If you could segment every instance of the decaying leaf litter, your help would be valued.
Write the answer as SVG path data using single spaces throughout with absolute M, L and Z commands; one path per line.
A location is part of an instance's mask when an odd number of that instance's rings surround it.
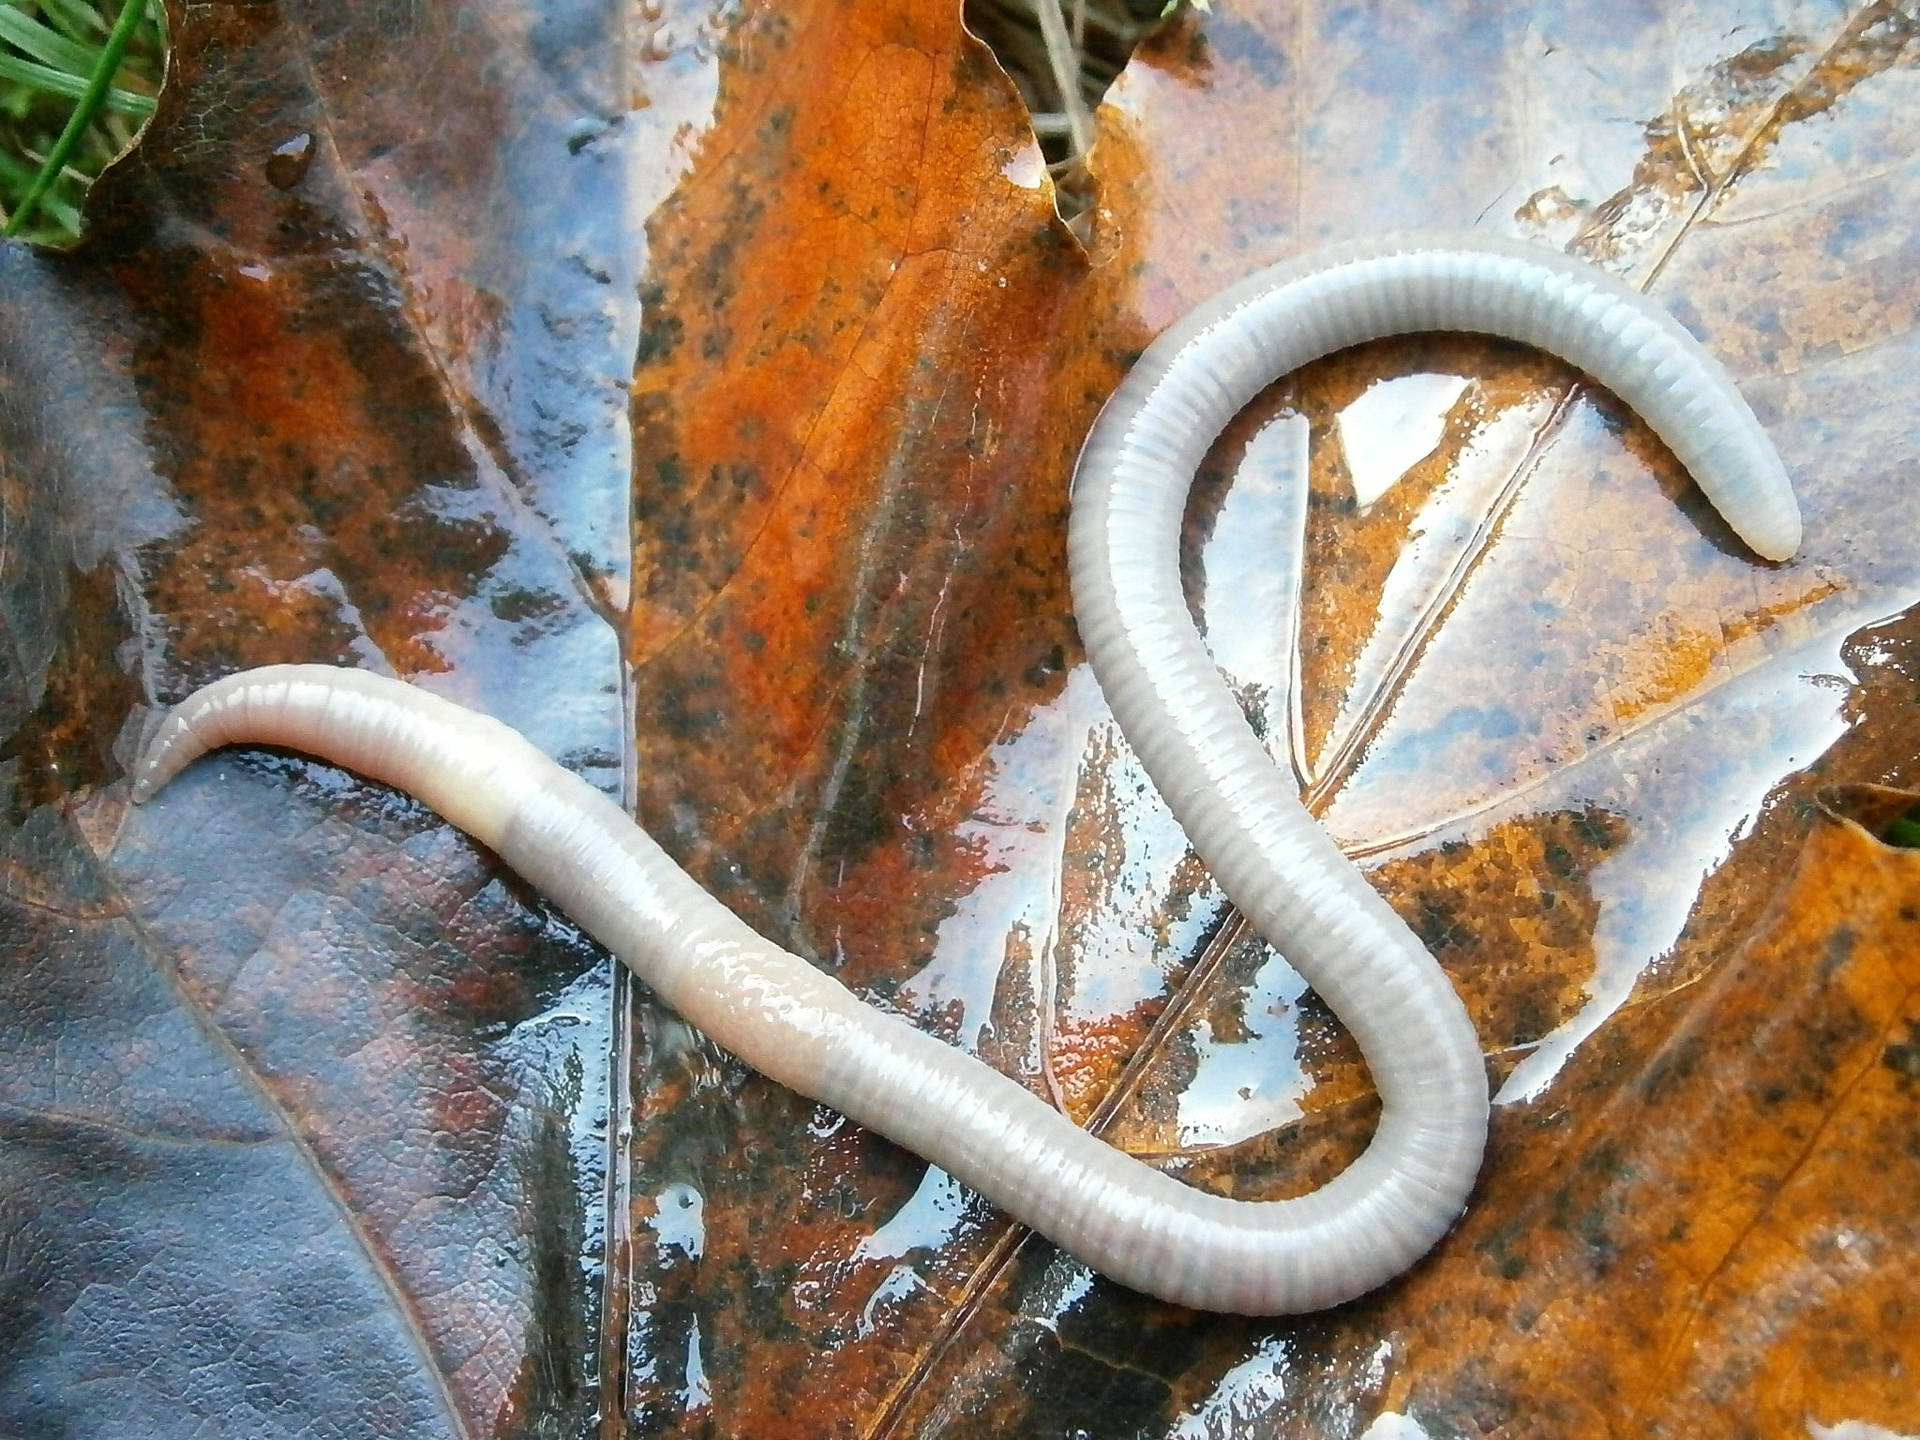
M 835 9 L 744 14 L 622 74 L 586 36 L 459 15 L 384 34 L 395 17 L 344 11 L 319 29 L 236 15 L 180 53 L 184 84 L 223 87 L 226 156 L 318 136 L 309 173 L 287 193 L 160 120 L 135 166 L 108 182 L 104 234 L 72 263 L 6 256 L 8 312 L 63 324 L 4 328 L 9 627 L 17 642 L 10 923 L 70 999 L 8 1043 L 14 1196 L 82 1196 L 148 1260 L 129 1272 L 32 1224 L 37 1269 L 8 1293 L 118 1295 L 162 1374 L 177 1349 L 127 1276 L 165 1273 L 210 1316 L 274 1301 L 212 1284 L 207 1217 L 309 1214 L 311 1286 L 361 1325 L 357 1394 L 412 1395 L 405 1422 L 435 1432 L 591 1427 L 593 1374 L 623 1358 L 629 1429 L 839 1433 L 1266 1428 L 1357 1435 L 1389 1410 L 1435 1433 L 1603 1433 L 1608 1385 L 1662 1396 L 1643 1433 L 1774 1433 L 1854 1419 L 1911 1430 L 1897 1379 L 1901 1207 L 1820 1181 L 1856 1153 L 1897 1188 L 1904 1004 L 1881 930 L 1905 881 L 1843 846 L 1795 866 L 1826 780 L 1903 781 L 1913 753 L 1908 538 L 1882 520 L 1910 436 L 1887 404 L 1909 335 L 1911 17 L 1898 7 L 1659 14 L 1638 28 L 1572 8 L 1496 18 L 1250 12 L 1185 22 L 1123 77 L 1104 125 L 1092 270 L 1054 226 L 1016 107 L 944 15 Z M 1482 220 L 1569 243 L 1644 281 L 1730 363 L 1780 443 L 1817 521 L 1804 567 L 1755 572 L 1607 398 L 1506 348 L 1436 340 L 1332 362 L 1244 418 L 1190 512 L 1195 590 L 1215 649 L 1268 713 L 1291 662 L 1240 597 L 1305 550 L 1298 729 L 1268 732 L 1463 986 L 1506 1091 L 1483 1193 L 1442 1256 L 1382 1300 L 1291 1328 L 1203 1323 L 1090 1282 L 892 1152 L 746 1077 L 606 976 L 565 927 L 417 811 L 296 761 L 229 756 L 163 834 L 130 824 L 113 790 L 127 717 L 222 669 L 269 659 L 387 660 L 508 717 L 613 789 L 748 918 L 1143 1147 L 1246 1193 L 1306 1185 L 1366 1135 L 1365 1078 L 1275 959 L 1235 932 L 1134 773 L 1079 665 L 1058 565 L 1062 478 L 1087 419 L 1135 346 L 1216 284 L 1317 237 Z M 278 1161 L 278 1186 L 158 1177 L 122 1206 L 73 1178 L 129 1173 L 107 1135 L 164 1136 L 201 1158 L 216 1131 Z M 1788 1045 L 1742 1092 L 1804 1146 L 1744 1153 L 1740 1114 L 1696 1110 L 1750 985 Z M 1364 511 L 1354 486 L 1362 418 L 1390 401 L 1441 432 Z M 205 1042 L 162 1046 L 241 1107 L 153 1113 L 149 1041 L 167 1023 Z M 1836 867 L 1877 877 L 1852 918 L 1772 905 Z M 53 1053 L 116 1056 L 87 1105 L 57 1105 Z M 1314 439 L 1306 495 L 1262 490 L 1260 453 Z M 1653 1114 L 1726 1140 L 1677 1164 L 1642 1147 Z M 597 1111 L 633 1118 L 604 1218 Z M 72 1329 L 40 1325 L 11 1375 L 72 1363 Z M 335 93 L 326 61 L 378 38 L 385 66 Z M 276 1356 L 283 1396 L 326 1364 Z M 195 1403 L 232 1425 L 245 1404 L 211 1386 Z M 311 99 L 244 82 L 307 73 Z M 620 125 L 580 124 L 592 84 Z

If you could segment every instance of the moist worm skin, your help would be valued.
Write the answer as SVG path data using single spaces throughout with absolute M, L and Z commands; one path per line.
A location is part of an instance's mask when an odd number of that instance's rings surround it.
M 1200 1192 L 1104 1144 L 1008 1077 L 863 1002 L 832 978 L 759 936 L 693 881 L 611 801 L 504 725 L 394 679 L 321 665 L 272 666 L 225 678 L 191 695 L 166 721 L 136 768 L 133 798 L 143 802 L 202 752 L 231 743 L 271 743 L 314 754 L 405 790 L 497 852 L 695 1025 L 752 1066 L 924 1156 L 1102 1273 L 1138 1290 L 1194 1307 L 1269 1315 L 1309 1310 L 1351 1299 L 1402 1272 L 1439 1240 L 1463 1208 L 1484 1151 L 1489 1099 L 1480 1048 L 1464 1008 L 1436 962 L 1313 820 L 1261 748 L 1194 630 L 1179 584 L 1176 542 L 1187 489 L 1203 455 L 1231 415 L 1276 377 L 1322 354 L 1379 335 L 1431 329 L 1481 330 L 1541 346 L 1596 375 L 1652 423 L 1739 532 L 1762 554 L 1781 559 L 1798 543 L 1799 517 L 1782 470 L 1737 392 L 1685 331 L 1632 290 L 1552 252 L 1475 240 L 1402 242 L 1265 272 L 1227 292 L 1156 342 L 1109 403 L 1089 438 L 1075 480 L 1069 556 L 1080 632 L 1114 713 L 1199 852 L 1229 895 L 1356 1034 L 1384 1101 L 1378 1130 L 1361 1158 L 1324 1187 L 1292 1200 L 1247 1203 Z

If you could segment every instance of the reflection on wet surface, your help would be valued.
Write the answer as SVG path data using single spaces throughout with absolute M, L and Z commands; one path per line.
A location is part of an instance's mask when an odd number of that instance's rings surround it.
M 1913 1440 L 1911 1433 L 1900 1433 L 1865 1420 L 1843 1419 L 1831 1424 L 1824 1424 L 1809 1415 L 1806 1424 L 1809 1440 Z
M 1217 917 L 1217 906 L 1198 896 L 1188 902 L 1190 860 L 1185 841 L 1111 722 L 1091 671 L 1082 664 L 1069 673 L 1059 695 L 1030 712 L 1018 733 L 996 745 L 973 812 L 957 830 L 986 876 L 958 900 L 939 928 L 929 962 L 901 986 L 900 1000 L 939 1021 L 963 1048 L 978 1048 L 984 1029 L 1006 1021 L 997 1004 L 1008 967 L 981 964 L 982 956 L 1002 949 L 1010 962 L 1028 967 L 1031 1002 L 1041 1006 L 1040 1033 L 1057 1024 L 1072 1048 L 1074 1034 L 1113 1018 L 1160 989 L 1168 966 L 1191 952 Z
M 655 1198 L 655 1218 L 653 1227 L 657 1245 L 676 1249 L 687 1258 L 697 1260 L 704 1250 L 705 1238 L 702 1216 L 703 1198 L 698 1190 L 684 1182 L 675 1182 L 663 1188 Z
M 303 131 L 273 147 L 264 167 L 269 182 L 280 190 L 291 189 L 304 178 L 312 162 L 316 146 L 315 136 L 310 132 Z
M 1191 1041 L 1196 1055 L 1192 1076 L 1181 1089 L 1178 1102 L 1177 1143 L 1183 1147 L 1236 1143 L 1300 1119 L 1299 1095 L 1305 1080 L 1298 1058 L 1299 1030 L 1297 1006 L 1307 987 L 1279 955 L 1270 955 L 1239 1000 L 1238 1024 L 1217 1032 L 1213 1021 L 1203 1018 Z
M 1368 516 L 1366 503 L 1351 529 L 1381 531 L 1361 542 L 1393 549 L 1373 610 L 1372 627 L 1342 679 L 1345 691 L 1324 737 L 1313 751 L 1309 792 L 1316 807 L 1347 780 L 1420 656 L 1426 635 L 1440 626 L 1464 579 L 1496 535 L 1523 475 L 1529 450 L 1552 413 L 1553 395 L 1534 388 L 1484 396 L 1463 376 L 1405 377 L 1436 381 L 1438 393 L 1454 392 L 1456 403 L 1445 418 L 1454 431 L 1436 474 L 1406 475 L 1408 493 L 1395 497 L 1401 515 Z M 1309 576 L 1344 562 L 1341 545 L 1309 549 L 1304 559 Z M 1342 585 L 1334 592 L 1344 610 L 1363 603 L 1359 594 Z M 1304 674 L 1301 683 L 1328 686 L 1332 678 Z M 1336 424 L 1343 439 L 1349 434 L 1347 407 Z M 1380 387 L 1370 387 L 1354 405 L 1363 407 Z M 1342 456 L 1351 468 L 1352 454 L 1343 443 Z
M 1204 473 L 1188 509 L 1203 512 L 1208 565 L 1199 568 L 1203 579 L 1194 612 L 1210 650 L 1277 762 L 1292 764 L 1297 779 L 1309 773 L 1298 714 L 1302 565 L 1309 501 L 1307 479 L 1309 426 L 1304 416 L 1289 412 L 1260 427 L 1249 438 L 1230 485 L 1221 493 Z
M 1370 508 L 1417 463 L 1431 455 L 1446 433 L 1449 414 L 1470 382 L 1463 376 L 1416 374 L 1377 381 L 1341 410 L 1336 421 L 1336 431 L 1357 504 L 1362 512 Z
M 1361 1434 L 1361 1440 L 1431 1440 L 1431 1433 L 1410 1415 L 1394 1411 L 1383 1411 L 1372 1420 Z
M 919 1251 L 936 1251 L 951 1239 L 964 1199 L 964 1190 L 953 1178 L 937 1168 L 929 1167 L 910 1200 L 877 1228 L 862 1238 L 853 1256 L 856 1261 L 900 1259 Z
M 1782 670 L 1728 683 L 1673 726 L 1656 724 L 1622 743 L 1597 774 L 1553 787 L 1569 801 L 1619 805 L 1632 838 L 1590 877 L 1599 911 L 1592 939 L 1594 966 L 1586 1004 L 1520 1063 L 1496 1094 L 1496 1104 L 1538 1098 L 1577 1046 L 1631 998 L 1675 947 L 1710 875 L 1730 858 L 1734 842 L 1751 829 L 1782 779 L 1810 763 L 1846 732 L 1842 704 L 1851 678 L 1838 655 L 1843 634 L 1783 657 Z M 1682 726 L 1740 740 L 1709 755 L 1695 753 L 1675 731 Z M 1714 796 L 1714 805 L 1676 804 L 1668 797 L 1675 792 Z M 1537 804 L 1544 796 L 1538 791 L 1520 805 Z
M 1263 1401 L 1286 1393 L 1291 1364 L 1288 1342 L 1281 1336 L 1267 1337 L 1217 1381 L 1203 1401 L 1179 1419 L 1168 1433 L 1172 1440 L 1225 1440 L 1244 1427 L 1241 1409 L 1249 1395 Z

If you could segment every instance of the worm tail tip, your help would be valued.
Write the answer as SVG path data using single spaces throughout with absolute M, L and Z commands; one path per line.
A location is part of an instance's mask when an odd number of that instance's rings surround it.
M 1767 560 L 1779 563 L 1791 560 L 1799 548 L 1803 537 L 1803 529 L 1800 517 L 1796 510 L 1789 521 L 1784 520 L 1768 528 L 1765 533 L 1759 534 L 1752 542 L 1756 552 Z

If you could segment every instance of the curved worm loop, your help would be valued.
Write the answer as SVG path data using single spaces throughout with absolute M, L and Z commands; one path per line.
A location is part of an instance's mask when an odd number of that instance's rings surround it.
M 1677 325 L 1626 288 L 1553 254 L 1474 240 L 1412 250 L 1383 247 L 1343 267 L 1288 266 L 1239 285 L 1155 344 L 1101 415 L 1079 464 L 1070 542 L 1073 588 L 1083 637 L 1116 716 L 1225 889 L 1356 1033 L 1384 1099 L 1379 1129 L 1364 1155 L 1325 1187 L 1293 1200 L 1242 1203 L 1197 1191 L 1105 1145 L 1010 1079 L 862 1002 L 843 986 L 755 933 L 685 874 L 616 806 L 505 726 L 394 679 L 324 666 L 273 666 L 215 681 L 176 708 L 137 767 L 133 798 L 144 801 L 202 752 L 227 743 L 274 743 L 318 755 L 407 791 L 498 852 L 687 1018 L 752 1066 L 926 1157 L 1101 1272 L 1137 1289 L 1197 1307 L 1266 1314 L 1309 1310 L 1351 1298 L 1402 1272 L 1447 1230 L 1465 1203 L 1484 1149 L 1488 1098 L 1481 1054 L 1463 1005 L 1415 938 L 1306 813 L 1252 735 L 1187 616 L 1177 577 L 1177 534 L 1186 490 L 1205 450 L 1236 409 L 1274 377 L 1326 351 L 1399 330 L 1480 329 L 1541 345 L 1594 373 L 1650 419 L 1748 540 L 1768 555 L 1791 550 L 1799 520 L 1776 460 L 1728 382 Z

